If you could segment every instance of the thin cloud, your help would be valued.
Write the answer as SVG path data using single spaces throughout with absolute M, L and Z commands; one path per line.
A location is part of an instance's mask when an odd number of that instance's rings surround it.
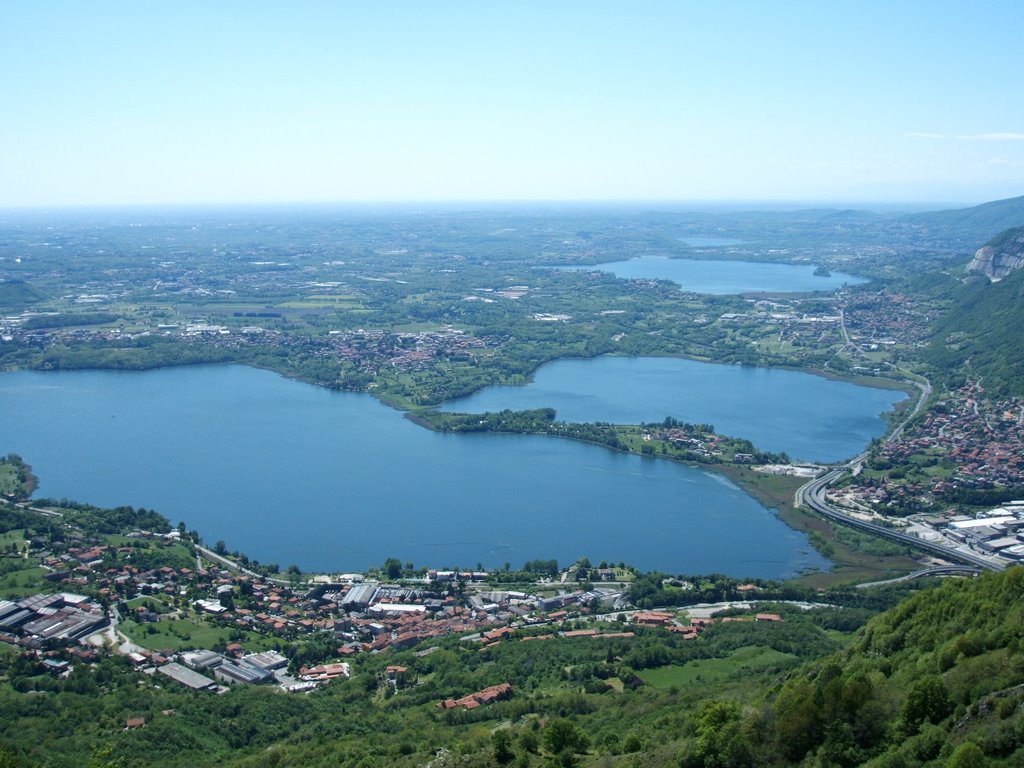
M 1024 141 L 1024 133 L 1006 132 L 999 132 L 969 135 L 955 135 L 920 132 L 913 132 L 906 135 L 910 137 L 934 140 L 986 141 Z

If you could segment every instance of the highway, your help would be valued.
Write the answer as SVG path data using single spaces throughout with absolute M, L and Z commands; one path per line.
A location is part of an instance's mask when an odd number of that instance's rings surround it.
M 825 496 L 827 487 L 838 479 L 864 462 L 868 455 L 867 451 L 853 458 L 844 465 L 834 468 L 802 486 L 796 492 L 794 502 L 797 507 L 807 507 L 827 518 L 841 524 L 933 554 L 948 560 L 964 563 L 971 567 L 984 570 L 999 571 L 1006 568 L 1006 564 L 994 558 L 982 556 L 964 548 L 956 548 L 928 541 L 873 523 L 868 522 L 843 512 L 828 503 Z M 921 393 L 912 411 L 886 438 L 886 442 L 892 442 L 900 436 L 909 422 L 920 413 L 932 391 L 931 384 L 915 382 Z
M 1006 565 L 995 560 L 972 552 L 931 542 L 879 525 L 865 521 L 842 512 L 829 504 L 825 498 L 825 491 L 829 484 L 846 473 L 848 466 L 832 470 L 799 488 L 795 496 L 796 506 L 805 506 L 834 521 L 941 557 L 945 559 L 965 563 L 980 569 L 996 571 L 1005 569 Z
M 919 570 L 903 576 L 891 579 L 857 584 L 855 588 L 864 589 L 906 582 L 914 579 L 933 576 L 952 575 L 966 576 L 979 574 L 981 569 L 971 566 L 936 566 Z

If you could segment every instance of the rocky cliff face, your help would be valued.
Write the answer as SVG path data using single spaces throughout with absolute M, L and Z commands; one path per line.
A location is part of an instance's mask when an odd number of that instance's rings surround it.
M 1001 280 L 1017 269 L 1024 267 L 1024 226 L 1005 231 L 977 251 L 967 268 L 967 273 L 983 274 L 993 282 Z

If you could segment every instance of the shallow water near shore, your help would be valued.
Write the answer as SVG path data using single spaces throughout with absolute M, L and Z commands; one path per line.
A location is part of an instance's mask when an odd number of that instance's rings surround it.
M 698 468 L 625 454 L 575 442 L 535 436 L 438 434 L 421 428 L 367 395 L 334 392 L 243 366 L 203 366 L 139 372 L 92 371 L 0 373 L 0 451 L 21 453 L 41 479 L 37 497 L 71 498 L 101 506 L 131 505 L 151 508 L 198 531 L 209 545 L 219 540 L 261 562 L 294 563 L 305 571 L 345 571 L 375 565 L 390 557 L 432 567 L 521 566 L 526 560 L 555 558 L 564 565 L 582 556 L 676 573 L 720 572 L 739 577 L 779 578 L 828 567 L 828 562 L 810 548 L 806 536 L 787 527 L 770 511 L 722 477 Z

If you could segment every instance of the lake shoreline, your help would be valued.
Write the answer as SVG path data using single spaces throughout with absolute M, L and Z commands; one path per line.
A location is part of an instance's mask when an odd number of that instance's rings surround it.
M 847 377 L 824 369 L 784 366 L 756 366 L 677 354 L 630 355 L 614 352 L 590 357 L 558 358 L 537 366 L 523 383 L 489 385 L 443 402 L 406 410 L 472 413 L 530 410 L 552 406 L 564 422 L 629 424 L 660 423 L 666 415 L 692 423 L 714 424 L 716 433 L 750 441 L 758 450 L 786 454 L 803 463 L 838 464 L 865 450 L 874 438 L 882 439 L 892 427 L 891 418 L 910 402 L 914 392 L 912 383 L 879 377 Z M 904 399 L 880 394 L 902 392 Z M 837 385 L 813 383 L 814 378 Z
M 635 563 L 639 568 L 683 573 L 720 571 L 741 577 L 790 578 L 809 569 L 827 569 L 829 564 L 742 490 L 706 472 L 619 452 L 595 451 L 586 445 L 496 435 L 485 439 L 437 435 L 406 420 L 367 394 L 331 392 L 250 367 L 216 365 L 154 371 L 131 377 L 105 371 L 15 372 L 4 378 L 5 450 L 27 457 L 42 480 L 33 498 L 74 498 L 98 507 L 152 507 L 168 517 L 263 562 L 297 563 L 305 572 L 366 568 L 388 556 L 445 567 L 523 559 L 612 558 Z M 621 531 L 623 515 L 643 523 Z M 729 534 L 738 528 L 746 533 L 739 539 Z
M 612 452 L 635 455 L 644 459 L 667 461 L 714 473 L 724 478 L 767 510 L 773 513 L 792 530 L 803 533 L 810 533 L 816 529 L 806 524 L 794 504 L 796 490 L 806 482 L 806 478 L 798 478 L 791 475 L 775 475 L 758 472 L 755 467 L 727 462 L 704 462 L 697 460 L 655 454 L 646 454 L 632 447 L 612 446 L 607 443 L 566 434 L 555 434 L 540 430 L 489 430 L 477 433 L 453 432 L 443 429 L 424 417 L 424 412 L 415 413 L 407 412 L 404 417 L 421 427 L 432 431 L 453 434 L 485 434 L 526 435 L 568 440 L 607 449 Z M 824 538 L 819 535 L 810 537 L 810 544 L 833 566 L 828 570 L 815 573 L 826 574 L 835 571 L 838 566 L 849 567 L 850 553 L 844 551 L 842 561 L 833 560 L 832 556 L 835 551 L 834 536 Z M 624 430 L 637 429 L 640 425 L 616 425 Z M 830 548 L 832 552 L 821 551 Z
M 743 471 L 746 466 L 683 460 L 664 456 L 674 463 L 714 473 L 727 479 L 747 496 L 764 508 L 776 511 L 781 522 L 793 530 L 806 532 L 806 528 L 793 523 L 791 518 L 784 513 L 793 500 L 781 499 L 768 490 L 764 479 Z M 431 425 L 417 415 L 432 409 L 425 407 L 406 407 L 387 398 L 369 388 L 360 390 L 345 390 L 339 387 L 311 381 L 275 367 L 244 362 L 219 361 L 206 363 L 189 363 L 182 365 L 162 365 L 142 370 L 205 367 L 221 368 L 239 364 L 248 368 L 274 373 L 287 380 L 302 382 L 316 388 L 334 392 L 366 393 L 376 401 L 392 410 L 397 410 L 416 425 L 433 431 Z M 813 374 L 822 378 L 877 388 L 906 391 L 907 382 L 872 377 L 859 377 L 855 380 L 832 372 L 813 369 L 776 367 L 776 369 Z M 613 447 L 600 442 L 569 437 L 570 441 L 609 448 L 614 452 L 634 455 L 644 458 L 659 458 L 659 456 L 646 456 L 639 451 Z M 652 357 L 688 360 L 698 363 L 714 363 L 720 366 L 737 364 L 695 358 L 682 355 L 646 355 L 642 357 Z M 541 365 L 549 364 L 564 360 L 591 360 L 603 357 L 638 357 L 614 353 L 593 358 L 556 358 Z M 74 369 L 84 371 L 88 370 L 126 372 L 140 372 L 134 369 L 94 367 Z M 531 432 L 526 434 L 557 436 L 539 432 Z M 532 382 L 534 373 L 543 366 L 538 366 L 529 378 Z
M 668 459 L 723 476 L 774 514 L 792 530 L 809 535 L 810 544 L 830 563 L 831 568 L 808 571 L 783 580 L 821 588 L 907 573 L 917 567 L 919 563 L 908 557 L 885 557 L 869 556 L 852 549 L 840 542 L 829 521 L 797 508 L 793 504 L 795 490 L 805 481 L 800 477 L 761 474 L 751 467 L 726 464 L 714 465 Z M 29 473 L 23 495 L 6 501 L 13 504 L 30 505 L 38 482 L 30 464 L 23 463 Z M 312 570 L 304 574 L 307 578 L 334 573 L 340 569 Z M 578 440 L 615 451 L 600 443 Z M 422 423 L 425 428 L 433 430 L 432 424 Z M 233 567 L 245 569 L 242 565 L 235 563 Z
M 654 280 L 672 282 L 683 293 L 716 296 L 741 296 L 760 293 L 768 295 L 806 295 L 827 293 L 849 286 L 861 285 L 870 282 L 871 278 L 842 272 L 831 272 L 827 275 L 820 274 L 821 265 L 757 259 L 753 254 L 738 254 L 736 258 L 724 258 L 717 252 L 714 258 L 701 258 L 707 255 L 699 250 L 694 253 L 678 254 L 650 254 L 583 264 L 561 265 L 545 265 L 541 267 L 560 270 L 601 272 L 623 280 Z M 733 273 L 737 265 L 743 265 L 743 275 L 738 279 Z M 723 272 L 723 264 L 729 267 Z

